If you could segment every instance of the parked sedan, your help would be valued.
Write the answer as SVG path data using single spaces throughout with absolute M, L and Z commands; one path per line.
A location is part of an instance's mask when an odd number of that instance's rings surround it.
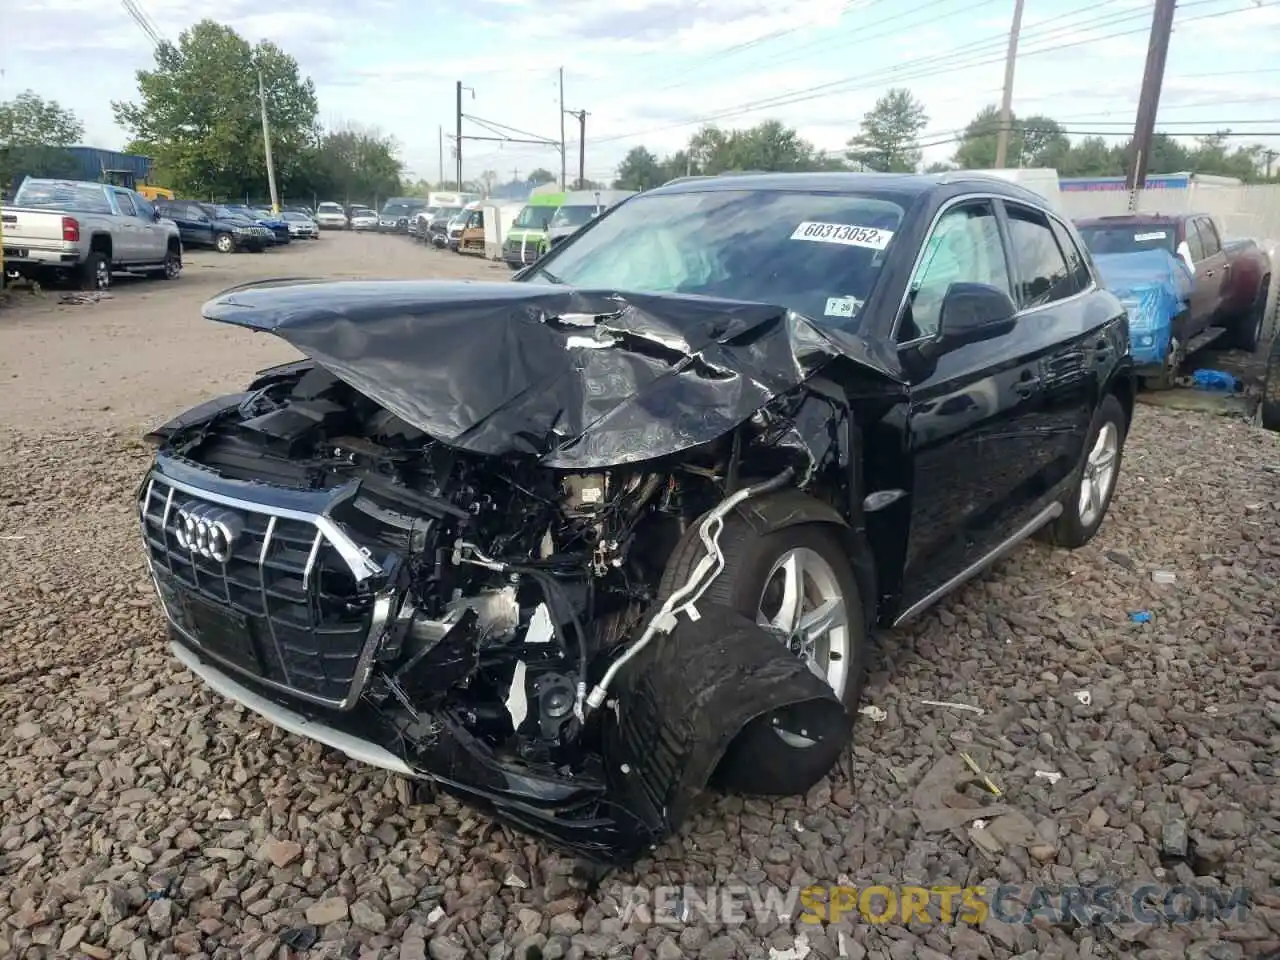
M 293 212 L 284 212 L 280 216 L 287 224 L 292 237 L 298 239 L 308 239 L 312 240 L 319 239 L 319 229 L 315 222 L 309 215 Z
M 350 220 L 350 228 L 356 231 L 377 231 L 379 218 L 376 212 L 367 208 L 353 211 Z
M 334 202 L 323 202 L 318 205 L 316 212 L 316 219 L 321 229 L 347 229 L 349 224 L 347 215 L 341 204 Z
M 1135 398 L 1125 307 L 1097 281 L 1077 233 L 1036 194 L 1009 182 L 967 175 L 743 174 L 673 182 L 617 205 L 508 281 L 281 282 L 231 290 L 205 306 L 206 318 L 278 336 L 307 357 L 263 372 L 244 391 L 209 401 L 153 432 L 157 451 L 134 505 L 175 657 L 213 690 L 291 731 L 403 776 L 423 779 L 591 859 L 630 863 L 675 832 L 706 787 L 757 794 L 805 794 L 847 751 L 877 628 L 912 619 L 1034 534 L 1069 550 L 1090 542 L 1107 516 Z M 476 348 L 477 329 L 500 350 Z

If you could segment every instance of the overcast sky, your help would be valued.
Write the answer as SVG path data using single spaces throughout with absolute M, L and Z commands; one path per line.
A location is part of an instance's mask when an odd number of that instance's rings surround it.
M 955 145 L 942 143 L 985 104 L 998 101 L 1013 0 L 617 0 L 486 0 L 430 5 L 399 0 L 273 0 L 225 0 L 214 7 L 191 0 L 139 0 L 144 11 L 169 40 L 203 16 L 214 15 L 252 41 L 270 39 L 292 54 L 317 86 L 323 123 L 372 125 L 394 136 L 414 177 L 439 178 L 439 130 L 453 132 L 455 80 L 466 83 L 464 113 L 556 140 L 560 138 L 557 67 L 564 66 L 566 109 L 587 109 L 587 177 L 608 180 L 627 149 L 642 144 L 659 154 L 679 148 L 704 118 L 729 127 L 779 118 L 819 147 L 836 150 L 857 130 L 859 118 L 888 86 L 909 86 L 927 106 L 926 161 L 948 159 Z M 1045 113 L 1080 132 L 1129 132 L 1143 69 L 1152 5 L 1148 0 L 1026 0 L 1014 99 L 1015 113 Z M 136 98 L 135 71 L 153 65 L 151 41 L 118 4 L 105 0 L 6 0 L 0 39 L 0 99 L 29 88 L 74 110 L 85 124 L 89 145 L 119 149 L 126 136 L 111 120 L 110 100 Z M 1280 0 L 1180 0 L 1158 123 L 1163 129 L 1212 129 L 1214 124 L 1275 134 L 1280 128 Z M 466 141 L 463 155 L 468 179 L 492 168 L 503 179 L 542 166 L 559 173 L 557 148 Z M 566 118 L 570 177 L 577 167 L 576 119 Z M 492 135 L 468 119 L 463 135 Z M 1257 137 L 1280 150 L 1280 137 Z M 446 176 L 453 169 L 446 142 Z

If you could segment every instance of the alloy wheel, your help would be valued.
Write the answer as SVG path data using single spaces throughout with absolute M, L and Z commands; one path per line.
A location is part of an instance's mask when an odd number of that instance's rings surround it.
M 766 578 L 757 614 L 757 623 L 774 634 L 841 698 L 844 694 L 851 658 L 851 637 L 846 600 L 839 579 L 830 564 L 815 550 L 805 547 L 789 549 L 779 557 Z
M 1103 424 L 1086 459 L 1080 485 L 1078 511 L 1081 524 L 1087 528 L 1096 523 L 1106 506 L 1115 478 L 1115 468 L 1119 447 L 1119 432 L 1115 424 L 1109 421 Z

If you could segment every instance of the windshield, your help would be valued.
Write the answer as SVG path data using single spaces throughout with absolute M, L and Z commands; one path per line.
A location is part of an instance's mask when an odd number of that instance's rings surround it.
M 550 253 L 528 279 L 534 282 L 560 282 L 578 287 L 628 292 L 689 294 L 777 304 L 819 321 L 826 317 L 846 327 L 855 324 L 857 312 L 871 293 L 885 258 L 885 249 L 903 217 L 903 208 L 889 200 L 863 195 L 840 195 L 784 191 L 716 191 L 644 196 L 619 206 L 592 228 Z
M 1172 224 L 1114 224 L 1078 227 L 1081 236 L 1091 253 L 1101 255 L 1163 249 L 1176 255 L 1176 230 Z
M 415 212 L 419 207 L 418 205 L 402 202 L 388 203 L 383 207 L 382 212 L 383 216 L 405 216 Z
M 544 205 L 526 205 L 512 224 L 513 228 L 543 229 L 548 221 L 554 217 L 556 211 L 555 207 Z
M 343 213 L 341 205 L 334 203 L 320 203 L 317 209 L 317 212 L 326 213 L 339 214 Z
M 550 227 L 578 227 L 588 223 L 596 214 L 597 208 L 594 204 L 584 206 L 563 206 L 558 209 L 550 222 Z
M 437 220 L 449 220 L 461 212 L 462 207 L 440 207 L 433 218 Z
M 20 188 L 13 201 L 15 206 L 45 207 L 63 210 L 93 213 L 109 214 L 113 211 L 101 186 L 89 183 L 54 181 L 27 181 Z
M 217 206 L 213 208 L 215 216 L 222 219 L 226 219 L 241 220 L 248 219 L 243 213 L 233 208 L 225 206 Z

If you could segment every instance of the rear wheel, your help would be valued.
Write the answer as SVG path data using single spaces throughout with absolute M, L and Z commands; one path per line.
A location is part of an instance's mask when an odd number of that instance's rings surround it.
M 1259 343 L 1262 338 L 1270 279 L 1264 278 L 1254 302 L 1249 309 L 1233 319 L 1227 333 L 1228 346 L 1238 349 L 1252 352 L 1257 349 Z
M 1123 407 L 1113 394 L 1108 394 L 1096 410 L 1087 439 L 1083 460 L 1078 468 L 1076 480 L 1062 503 L 1063 513 L 1044 530 L 1044 538 L 1054 545 L 1070 549 L 1081 547 L 1094 537 L 1108 510 L 1118 478 L 1128 423 Z
M 111 275 L 110 264 L 106 256 L 99 252 L 91 252 L 81 266 L 77 280 L 77 289 L 84 291 L 96 290 L 103 291 L 109 289 L 111 282 Z

